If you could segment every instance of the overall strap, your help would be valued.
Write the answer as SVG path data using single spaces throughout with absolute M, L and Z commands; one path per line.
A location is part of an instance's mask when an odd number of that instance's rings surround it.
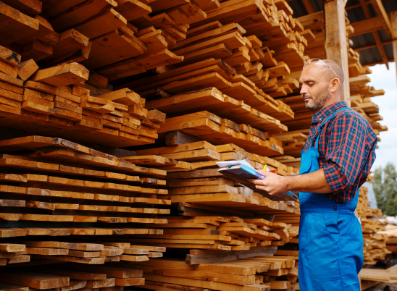
M 319 127 L 317 131 L 317 132 L 313 138 L 312 142 L 312 146 L 314 145 L 317 149 L 318 145 L 318 141 L 320 136 L 320 134 L 324 127 L 327 122 L 339 112 L 342 111 L 348 110 L 350 108 L 346 107 L 343 107 L 335 111 L 322 122 Z

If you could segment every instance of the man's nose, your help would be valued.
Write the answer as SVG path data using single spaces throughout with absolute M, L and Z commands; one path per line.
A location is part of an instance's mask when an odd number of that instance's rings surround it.
M 300 94 L 302 95 L 307 94 L 307 86 L 303 85 L 302 85 L 300 90 Z

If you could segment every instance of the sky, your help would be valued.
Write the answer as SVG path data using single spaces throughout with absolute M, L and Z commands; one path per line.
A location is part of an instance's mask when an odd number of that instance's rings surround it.
M 397 80 L 395 62 L 389 64 L 389 69 L 388 71 L 385 65 L 378 65 L 370 67 L 373 73 L 367 76 L 371 78 L 371 82 L 367 85 L 372 86 L 376 89 L 381 89 L 385 90 L 385 95 L 371 98 L 372 101 L 379 106 L 379 112 L 383 119 L 380 123 L 388 127 L 388 131 L 380 133 L 381 142 L 378 143 L 379 148 L 376 152 L 376 159 L 372 169 L 373 170 L 381 166 L 383 168 L 388 162 L 392 162 L 397 168 Z

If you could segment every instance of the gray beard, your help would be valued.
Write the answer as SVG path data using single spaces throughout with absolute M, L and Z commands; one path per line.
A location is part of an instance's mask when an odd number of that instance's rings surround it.
M 329 95 L 327 92 L 326 98 L 321 98 L 318 100 L 316 100 L 312 99 L 313 103 L 312 105 L 307 105 L 305 102 L 305 107 L 310 110 L 316 112 L 323 108 L 325 103 L 331 99 L 330 93 Z

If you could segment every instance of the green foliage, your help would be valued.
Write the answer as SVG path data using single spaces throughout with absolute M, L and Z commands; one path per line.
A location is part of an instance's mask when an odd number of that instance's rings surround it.
M 382 211 L 385 215 L 393 216 L 397 215 L 397 172 L 395 167 L 393 163 L 388 163 L 383 170 L 381 166 L 375 170 L 373 181 L 373 187 L 378 206 Z

